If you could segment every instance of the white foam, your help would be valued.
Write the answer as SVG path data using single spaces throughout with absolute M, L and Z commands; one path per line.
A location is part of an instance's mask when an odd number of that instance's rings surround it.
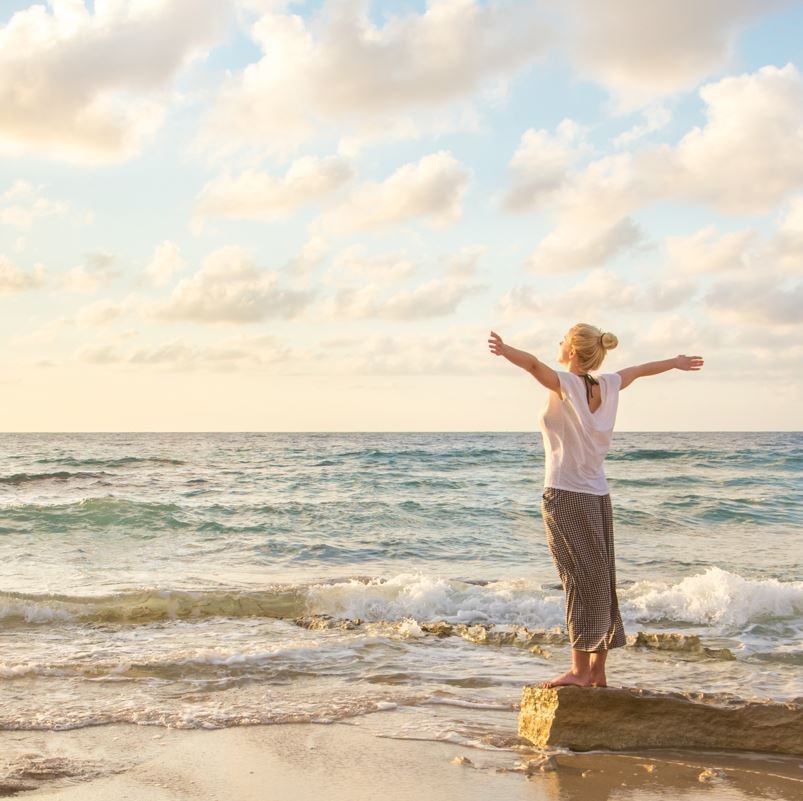
M 640 582 L 620 593 L 622 612 L 635 621 L 657 621 L 664 620 L 717 626 L 725 629 L 742 628 L 748 624 L 781 618 L 792 618 L 803 614 L 803 582 L 780 582 L 774 579 L 748 579 L 713 566 L 701 574 L 690 576 L 671 586 L 652 582 Z
M 331 584 L 311 585 L 307 593 L 307 609 L 309 614 L 328 614 L 336 617 L 357 618 L 369 621 L 410 619 L 421 622 L 439 620 L 455 623 L 506 623 L 524 625 L 531 628 L 549 628 L 560 624 L 564 616 L 562 594 L 555 592 L 545 593 L 538 584 L 521 580 L 493 582 L 481 585 L 419 574 L 400 574 L 384 579 L 374 579 L 368 582 L 353 580 Z M 408 637 L 414 632 L 408 627 Z
M 50 602 L 41 602 L 17 599 L 8 597 L 4 599 L 0 598 L 0 620 L 23 619 L 26 623 L 43 624 L 55 622 L 69 622 L 75 620 L 75 616 L 56 601 Z

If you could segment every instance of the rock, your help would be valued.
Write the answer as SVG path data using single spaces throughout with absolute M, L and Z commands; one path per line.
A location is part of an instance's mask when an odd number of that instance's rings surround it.
M 544 773 L 556 771 L 558 768 L 558 764 L 556 760 L 553 756 L 550 756 L 529 760 L 526 764 L 524 768 L 525 775 L 533 775 L 537 773 Z
M 660 633 L 639 632 L 635 635 L 628 636 L 626 644 L 630 647 L 671 651 L 696 657 L 704 657 L 732 661 L 736 658 L 729 648 L 711 648 L 703 645 L 699 635 L 687 635 L 679 633 L 658 632 Z
M 338 629 L 349 630 L 354 629 L 362 625 L 362 619 L 341 619 L 333 618 L 329 615 L 321 614 L 300 617 L 293 619 L 293 623 L 297 626 L 312 630 L 323 630 Z
M 452 763 L 456 765 L 473 766 L 473 763 L 471 759 L 462 755 L 460 755 L 453 758 Z
M 429 633 L 441 638 L 452 636 L 453 632 L 453 628 L 452 624 L 442 621 L 434 621 L 436 622 L 424 623 L 421 624 L 421 628 L 424 632 Z
M 708 767 L 699 774 L 698 779 L 699 783 L 714 783 L 721 782 L 726 776 L 725 772 L 721 769 Z
M 519 717 L 519 734 L 539 748 L 558 746 L 580 751 L 596 749 L 619 750 L 658 748 L 737 750 L 803 755 L 803 705 L 746 700 L 730 696 L 655 692 L 638 689 L 560 687 L 547 689 L 530 686 L 524 688 Z

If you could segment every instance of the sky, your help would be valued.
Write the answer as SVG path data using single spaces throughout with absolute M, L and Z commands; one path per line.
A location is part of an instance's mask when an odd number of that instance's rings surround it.
M 546 392 L 530 375 L 488 352 L 489 330 L 555 367 L 559 340 L 573 323 L 588 322 L 619 337 L 602 371 L 682 354 L 705 356 L 705 370 L 639 379 L 621 395 L 617 427 L 622 431 L 801 430 L 803 412 L 803 2 L 787 0 L 373 0 L 51 0 L 47 3 L 0 2 L 0 410 L 2 431 L 534 431 Z

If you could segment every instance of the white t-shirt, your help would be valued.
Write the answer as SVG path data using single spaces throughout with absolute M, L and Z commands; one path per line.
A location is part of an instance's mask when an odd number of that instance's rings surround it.
M 539 420 L 545 451 L 545 487 L 601 495 L 609 492 L 603 469 L 603 462 L 609 450 L 616 416 L 621 377 L 618 373 L 598 375 L 602 403 L 593 414 L 588 406 L 585 381 L 582 376 L 562 371 L 557 373 L 561 387 L 560 393 L 551 391 Z

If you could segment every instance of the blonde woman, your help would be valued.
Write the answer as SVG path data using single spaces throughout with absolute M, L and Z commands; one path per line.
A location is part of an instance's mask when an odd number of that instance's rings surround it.
M 545 477 L 542 510 L 548 545 L 566 595 L 566 622 L 572 649 L 572 668 L 544 684 L 548 687 L 567 685 L 606 687 L 605 662 L 609 650 L 626 644 L 616 593 L 614 541 L 611 503 L 602 463 L 608 452 L 615 421 L 619 392 L 638 378 L 673 370 L 696 371 L 703 367 L 702 357 L 681 355 L 661 361 L 652 362 L 593 377 L 591 373 L 600 367 L 607 352 L 618 345 L 617 337 L 585 323 L 577 323 L 561 339 L 558 361 L 567 371 L 555 371 L 530 354 L 507 345 L 493 330 L 488 341 L 490 351 L 532 374 L 550 393 L 540 418 L 545 454 Z

